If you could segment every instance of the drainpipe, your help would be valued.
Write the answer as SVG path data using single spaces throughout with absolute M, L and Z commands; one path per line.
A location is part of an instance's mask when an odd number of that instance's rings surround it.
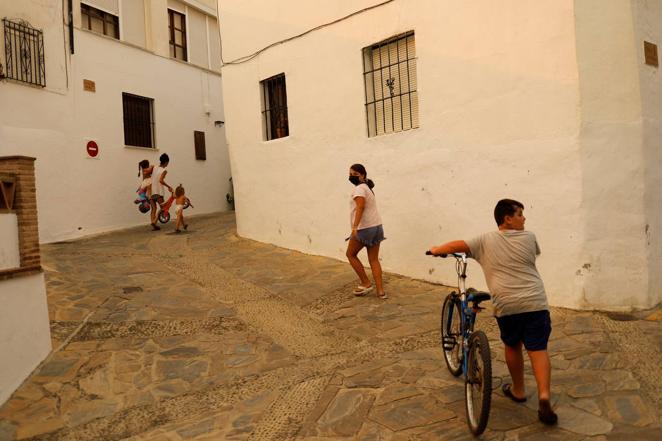
M 74 35 L 73 12 L 73 0 L 68 0 L 68 17 L 69 37 L 70 53 L 73 54 L 75 53 L 74 44 Z

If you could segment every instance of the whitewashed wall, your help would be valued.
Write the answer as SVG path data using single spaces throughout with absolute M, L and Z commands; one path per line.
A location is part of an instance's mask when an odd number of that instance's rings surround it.
M 62 9 L 60 4 L 47 5 L 33 1 L 22 3 L 0 0 L 0 15 L 27 19 L 36 27 L 44 29 L 47 87 L 42 89 L 9 82 L 0 82 L 0 156 L 18 154 L 36 157 L 36 177 L 41 242 L 51 242 L 131 226 L 149 223 L 148 215 L 140 214 L 133 202 L 138 184 L 137 163 L 144 158 L 155 164 L 161 153 L 169 153 L 171 160 L 167 182 L 174 184 L 183 183 L 196 208 L 189 210 L 189 215 L 228 210 L 225 195 L 229 190 L 230 169 L 223 128 L 215 127 L 214 121 L 223 121 L 221 74 L 167 58 L 168 40 L 152 22 L 159 23 L 156 12 L 166 14 L 166 0 L 148 2 L 147 21 L 152 24 L 148 43 L 158 54 L 113 39 L 77 29 L 75 35 L 75 54 L 69 58 L 67 42 L 63 38 Z M 156 150 L 124 147 L 122 91 L 154 99 Z M 205 131 L 207 161 L 195 161 L 193 130 Z M 94 159 L 88 157 L 85 147 L 89 140 L 97 141 L 100 155 Z M 96 82 L 96 93 L 83 91 L 84 78 Z
M 483 0 L 470 2 L 399 0 L 270 49 L 248 63 L 225 66 L 223 74 L 228 139 L 234 178 L 239 235 L 295 249 L 343 259 L 348 231 L 349 165 L 363 162 L 374 181 L 387 238 L 381 250 L 385 269 L 418 278 L 450 283 L 454 281 L 452 264 L 422 255 L 430 245 L 458 238 L 468 238 L 496 227 L 491 213 L 497 200 L 508 196 L 524 202 L 528 229 L 535 231 L 544 252 L 538 263 L 552 304 L 568 307 L 622 309 L 651 306 L 662 298 L 648 282 L 649 262 L 644 237 L 644 189 L 637 60 L 634 32 L 620 1 L 600 6 L 602 21 L 596 20 L 592 1 L 550 0 L 532 2 Z M 369 139 L 366 133 L 361 48 L 408 30 L 416 31 L 420 129 Z M 225 62 L 253 52 L 261 46 L 296 33 L 344 15 L 324 2 L 313 2 L 309 10 L 293 0 L 280 2 L 278 15 L 252 1 L 219 1 Z M 262 140 L 259 81 L 282 72 L 286 73 L 290 137 L 267 142 Z M 617 44 L 606 52 L 587 54 L 599 39 Z M 380 2 L 336 2 L 352 10 Z M 473 265 L 471 284 L 482 284 L 477 265 Z M 615 58 L 605 66 L 600 65 L 600 57 Z M 659 176 L 659 170 L 650 170 L 650 179 Z M 606 73 L 610 79 L 592 83 Z
M 0 213 L 0 270 L 16 268 L 20 266 L 20 257 L 18 235 L 18 225 L 16 213 Z
M 42 273 L 34 275 L 18 277 L 14 279 L 0 280 L 0 313 L 0 346 L 2 353 L 0 360 L 0 405 L 4 402 L 42 360 L 47 356 L 51 349 L 50 333 L 44 277 Z

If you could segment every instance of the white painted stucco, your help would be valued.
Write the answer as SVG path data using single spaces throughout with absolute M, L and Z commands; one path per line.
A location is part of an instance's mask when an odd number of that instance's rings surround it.
M 45 284 L 43 274 L 26 276 L 0 281 L 0 340 L 0 404 L 6 401 L 11 394 L 47 355 L 51 349 L 50 332 L 46 299 Z
M 142 158 L 156 164 L 161 153 L 168 153 L 171 158 L 167 180 L 172 185 L 183 183 L 195 207 L 186 211 L 188 216 L 230 209 L 224 197 L 229 190 L 230 169 L 223 127 L 217 127 L 214 122 L 224 120 L 220 72 L 209 70 L 209 47 L 189 49 L 200 52 L 204 67 L 168 58 L 167 0 L 145 0 L 146 49 L 84 30 L 75 29 L 75 54 L 70 56 L 63 21 L 61 4 L 48 5 L 34 0 L 23 2 L 0 0 L 0 15 L 29 20 L 33 26 L 44 29 L 47 86 L 43 89 L 5 81 L 0 83 L 0 156 L 18 154 L 36 157 L 36 174 L 41 242 L 52 242 L 142 224 L 149 224 L 148 214 L 140 214 L 133 202 L 139 182 L 137 164 Z M 154 99 L 156 150 L 124 146 L 122 96 L 123 91 Z M 195 160 L 193 131 L 205 131 L 207 161 Z M 100 152 L 97 158 L 88 157 L 85 146 L 90 139 L 98 143 Z M 95 81 L 95 93 L 83 90 L 83 79 Z M 80 10 L 75 8 L 75 23 L 80 23 Z M 128 1 L 121 1 L 120 8 Z
M 18 228 L 17 217 L 15 213 L 0 213 L 0 270 L 7 269 L 16 268 L 20 266 L 20 259 L 18 235 Z
M 536 233 L 543 252 L 538 262 L 552 304 L 576 308 L 624 309 L 650 307 L 662 300 L 662 289 L 652 274 L 654 251 L 647 245 L 645 232 L 655 238 L 660 205 L 651 204 L 646 188 L 660 177 L 660 167 L 645 160 L 645 152 L 653 153 L 653 135 L 643 136 L 641 87 L 657 88 L 657 82 L 642 87 L 640 77 L 658 75 L 643 68 L 638 56 L 643 47 L 633 15 L 638 9 L 630 1 L 550 0 L 527 2 L 397 0 L 266 50 L 249 62 L 224 66 L 223 78 L 228 140 L 234 180 L 239 235 L 303 251 L 344 259 L 345 238 L 348 234 L 349 165 L 362 162 L 373 180 L 387 238 L 381 252 L 384 269 L 418 278 L 449 283 L 454 281 L 453 264 L 422 255 L 430 245 L 471 236 L 496 228 L 491 212 L 497 200 L 508 196 L 524 202 L 528 228 Z M 420 128 L 396 134 L 367 138 L 361 48 L 409 30 L 415 31 L 417 59 Z M 310 9 L 293 0 L 279 2 L 277 15 L 256 1 L 219 1 L 224 61 L 250 54 L 265 46 L 378 2 L 311 2 Z M 286 76 L 290 137 L 263 142 L 259 81 L 281 72 Z M 650 113 L 649 130 L 658 130 L 660 121 L 659 106 Z M 483 285 L 477 265 L 470 266 L 471 285 Z

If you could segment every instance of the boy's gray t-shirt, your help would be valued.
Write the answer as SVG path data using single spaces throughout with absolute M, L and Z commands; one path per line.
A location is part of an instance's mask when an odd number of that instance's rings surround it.
M 535 265 L 536 256 L 541 253 L 535 235 L 531 232 L 523 230 L 500 230 L 484 234 L 467 241 L 470 251 L 470 256 L 479 262 L 484 272 L 487 284 L 490 290 L 495 308 L 495 316 L 500 317 L 520 313 L 547 310 L 548 306 L 544 285 Z

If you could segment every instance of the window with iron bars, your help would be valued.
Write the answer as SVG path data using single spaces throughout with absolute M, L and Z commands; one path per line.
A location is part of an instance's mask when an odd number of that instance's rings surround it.
M 285 137 L 289 135 L 289 131 L 285 74 L 283 73 L 261 81 L 262 106 L 264 137 L 265 141 Z
M 125 145 L 132 146 L 150 148 L 154 148 L 154 136 L 153 99 L 139 96 L 128 93 L 122 93 L 123 103 L 123 111 L 124 135 Z
M 188 60 L 187 54 L 186 35 L 186 16 L 171 9 L 168 9 L 169 23 L 169 33 L 170 57 L 184 61 Z
M 408 130 L 419 127 L 415 39 L 413 31 L 388 39 L 363 49 L 363 59 L 367 128 L 369 137 Z
M 118 16 L 108 13 L 88 5 L 81 3 L 81 20 L 82 28 L 117 39 L 119 39 L 119 20 Z
M 28 22 L 16 22 L 3 18 L 6 73 L 5 74 L 6 78 L 33 85 L 46 87 L 45 62 L 43 32 L 30 26 Z

